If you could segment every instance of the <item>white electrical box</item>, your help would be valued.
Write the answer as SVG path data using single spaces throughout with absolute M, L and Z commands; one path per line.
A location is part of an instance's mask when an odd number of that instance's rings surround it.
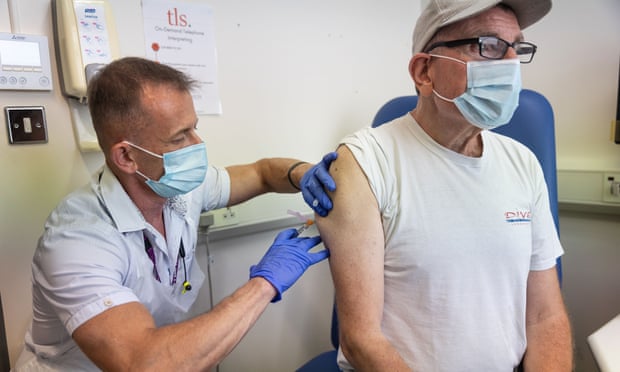
M 609 203 L 620 203 L 620 172 L 614 173 L 609 172 L 604 174 L 603 181 L 603 201 Z
M 558 198 L 560 209 L 612 214 L 620 214 L 620 170 L 616 171 L 578 170 L 558 170 Z
M 47 91 L 52 90 L 52 78 L 47 36 L 38 35 L 32 35 L 5 33 L 0 33 L 0 90 L 42 90 Z

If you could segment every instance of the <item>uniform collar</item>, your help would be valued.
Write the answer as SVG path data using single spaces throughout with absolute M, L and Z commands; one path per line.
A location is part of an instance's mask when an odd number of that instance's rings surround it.
M 99 175 L 99 192 L 104 204 L 108 210 L 117 227 L 120 232 L 129 232 L 143 230 L 146 226 L 146 222 L 140 211 L 126 192 L 113 172 L 105 164 Z
M 124 232 L 138 231 L 146 228 L 146 222 L 142 214 L 122 186 L 117 178 L 107 165 L 104 166 L 99 175 L 99 191 L 102 199 L 119 231 Z M 187 210 L 187 202 L 183 196 L 177 196 L 167 200 L 165 208 L 169 208 L 181 218 L 185 217 Z

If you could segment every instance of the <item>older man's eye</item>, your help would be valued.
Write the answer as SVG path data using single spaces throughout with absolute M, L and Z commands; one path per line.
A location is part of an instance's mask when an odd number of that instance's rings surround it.
M 485 57 L 494 59 L 498 58 L 502 58 L 506 52 L 508 44 L 502 40 L 494 37 L 483 38 L 480 48 L 481 48 L 481 55 L 485 56 Z

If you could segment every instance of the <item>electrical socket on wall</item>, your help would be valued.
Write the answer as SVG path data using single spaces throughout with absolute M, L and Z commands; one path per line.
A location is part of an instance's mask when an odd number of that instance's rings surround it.
M 608 172 L 603 174 L 603 201 L 610 203 L 620 203 L 620 173 L 610 173 Z
M 214 222 L 212 226 L 214 228 L 235 225 L 239 223 L 239 213 L 237 207 L 228 207 L 209 212 L 212 213 L 214 218 Z

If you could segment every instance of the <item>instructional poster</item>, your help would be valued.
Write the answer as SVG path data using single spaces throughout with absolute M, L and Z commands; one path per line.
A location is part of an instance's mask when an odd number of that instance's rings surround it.
M 198 88 L 192 91 L 192 96 L 197 114 L 221 114 L 221 103 L 219 95 L 217 80 L 217 63 L 212 9 L 204 3 L 162 0 L 142 0 L 142 9 L 145 38 L 146 58 L 171 66 L 184 72 L 198 82 Z
M 102 4 L 81 3 L 75 2 L 74 8 L 78 23 L 78 29 L 83 65 L 99 63 L 106 64 L 112 61 L 112 55 L 108 37 L 108 32 L 105 12 Z

